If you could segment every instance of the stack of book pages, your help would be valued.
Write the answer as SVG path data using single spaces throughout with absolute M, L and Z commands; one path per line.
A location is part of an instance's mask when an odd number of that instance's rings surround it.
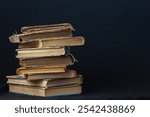
M 80 94 L 82 91 L 83 76 L 82 75 L 78 75 L 76 70 L 69 69 L 68 66 L 72 65 L 77 61 L 74 57 L 70 52 L 69 46 L 80 46 L 84 45 L 85 41 L 83 37 L 81 36 L 73 36 L 73 33 L 74 29 L 72 25 L 68 23 L 63 23 L 61 24 L 42 25 L 34 26 L 26 26 L 21 28 L 21 30 L 22 34 L 15 34 L 9 37 L 10 42 L 13 43 L 17 43 L 19 44 L 18 49 L 16 49 L 17 54 L 16 56 L 19 60 L 19 66 L 16 71 L 16 75 L 10 75 L 5 77 L 9 80 L 7 82 L 9 85 L 9 91 L 15 93 L 25 94 L 30 95 L 41 96 L 45 97 L 46 96 L 52 96 L 65 95 Z

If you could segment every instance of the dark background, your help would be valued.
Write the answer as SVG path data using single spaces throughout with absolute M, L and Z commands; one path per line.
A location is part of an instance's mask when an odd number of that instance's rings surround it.
M 1 55 L 0 60 L 0 69 L 1 73 L 0 84 L 2 85 L 6 83 L 5 75 L 15 74 L 15 70 L 18 66 L 18 62 L 15 56 L 15 48 L 18 46 L 9 42 L 8 37 L 14 33 L 19 32 L 19 30 L 22 26 L 31 25 L 48 24 L 68 22 L 72 24 L 76 30 L 73 35 L 80 35 L 85 37 L 86 41 L 85 46 L 81 47 L 73 47 L 71 50 L 79 62 L 75 64 L 74 68 L 77 69 L 78 73 L 85 75 L 85 81 L 83 87 L 84 91 L 83 95 L 79 96 L 75 96 L 74 100 L 75 99 L 150 99 L 150 0 L 141 0 L 52 0 L 0 0 L 0 37 L 1 41 L 0 52 Z M 7 91 L 6 87 L 4 91 Z

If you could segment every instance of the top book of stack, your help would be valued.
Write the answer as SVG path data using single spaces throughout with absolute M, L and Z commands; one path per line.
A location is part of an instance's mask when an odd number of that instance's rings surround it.
M 68 23 L 63 23 L 59 24 L 46 25 L 32 26 L 26 26 L 21 28 L 21 30 L 22 34 L 15 34 L 9 37 L 10 41 L 13 43 L 22 43 L 34 41 L 39 40 L 41 40 L 56 39 L 60 37 L 63 38 L 68 37 L 68 38 L 73 36 L 72 31 L 74 31 L 74 29 L 72 25 Z

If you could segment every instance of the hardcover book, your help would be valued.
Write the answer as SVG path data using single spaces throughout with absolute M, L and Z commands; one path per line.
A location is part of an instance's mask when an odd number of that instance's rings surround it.
M 21 43 L 19 44 L 19 48 L 37 48 L 52 47 L 57 47 L 72 46 L 80 46 L 84 45 L 85 41 L 84 43 L 84 38 L 80 36 L 76 36 L 78 37 L 64 37 L 50 38 L 40 39 L 32 41 L 27 42 L 25 43 Z
M 16 49 L 17 53 L 17 56 L 15 57 L 23 59 L 28 58 L 34 58 L 43 57 L 58 56 L 65 55 L 67 52 L 65 48 L 63 47 L 60 47 L 56 48 L 28 48 L 20 49 Z
M 82 87 L 79 85 L 68 85 L 64 86 L 52 87 L 45 88 L 41 87 L 35 87 L 23 85 L 9 84 L 10 93 L 11 92 L 15 93 L 28 94 L 26 95 L 40 96 L 44 97 L 53 96 L 68 95 L 79 94 L 82 92 Z
M 37 67 L 44 66 L 59 67 L 65 67 L 69 65 L 73 65 L 75 61 L 74 59 L 75 58 L 69 55 L 65 55 L 67 56 L 60 56 L 56 57 L 58 56 L 48 57 L 37 58 L 27 59 L 20 59 L 20 60 L 19 64 L 24 67 Z

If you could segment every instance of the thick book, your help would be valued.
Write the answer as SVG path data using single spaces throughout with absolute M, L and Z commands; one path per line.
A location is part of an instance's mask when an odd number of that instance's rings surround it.
M 28 41 L 40 39 L 45 38 L 61 37 L 72 37 L 73 33 L 72 35 L 72 30 L 74 30 L 71 24 L 67 25 L 69 24 L 64 24 L 64 26 L 60 26 L 56 24 L 56 25 L 51 26 L 53 25 L 33 26 L 24 27 L 21 29 L 23 33 L 24 34 L 15 34 L 9 37 L 10 42 L 15 43 L 28 42 Z
M 50 79 L 55 79 L 66 78 L 70 79 L 68 78 L 73 78 L 77 77 L 77 74 L 75 70 L 71 70 L 67 69 L 65 72 L 57 73 L 45 73 L 31 74 L 23 74 L 15 75 L 5 76 L 9 79 L 20 79 L 35 80 Z
M 46 97 L 53 96 L 67 95 L 80 94 L 82 91 L 82 87 L 79 85 L 68 85 L 64 86 L 52 87 L 44 88 L 46 87 L 36 87 L 23 85 L 9 84 L 9 90 L 10 92 L 24 94 L 36 96 Z
M 20 49 L 16 49 L 17 53 L 16 57 L 19 58 L 23 59 L 32 58 L 44 57 L 57 56 L 65 55 L 67 52 L 66 48 L 64 47 L 57 47 L 55 48 L 30 48 Z
M 39 32 L 37 33 L 42 32 L 56 31 L 54 32 L 66 29 L 69 29 L 74 30 L 73 26 L 69 23 L 59 23 L 61 24 L 56 24 L 44 25 L 30 26 L 25 26 L 21 28 L 21 32 L 25 34 L 28 33 L 32 33 Z
M 83 37 L 79 36 L 75 37 L 60 37 L 51 39 L 51 38 L 40 39 L 35 41 L 25 42 L 27 43 L 21 43 L 19 44 L 19 48 L 36 48 L 51 47 L 57 47 L 72 46 L 79 46 L 84 45 L 85 41 Z
M 19 74 L 31 74 L 44 73 L 56 73 L 65 72 L 66 68 L 67 67 L 54 67 L 45 66 L 41 67 L 31 67 L 27 68 L 23 67 L 17 68 L 16 73 Z
M 75 61 L 74 57 L 73 57 L 70 55 L 65 55 L 67 56 L 62 56 L 56 57 L 58 56 L 54 57 L 45 57 L 39 58 L 25 59 L 20 59 L 19 64 L 21 65 L 19 66 L 28 67 L 36 67 L 45 66 L 58 67 L 56 66 L 61 67 L 63 67 L 71 65 L 73 65 Z
M 47 87 L 62 86 L 74 84 L 82 84 L 83 82 L 83 76 L 81 75 L 77 75 L 77 77 L 68 79 L 69 78 L 65 78 L 61 79 L 63 78 L 57 79 L 59 78 L 55 79 L 46 79 L 42 80 L 30 81 L 25 79 L 21 79 L 15 78 L 17 79 L 13 78 L 8 78 L 8 79 L 7 83 L 10 84 L 26 85 L 30 86 L 34 86 Z

